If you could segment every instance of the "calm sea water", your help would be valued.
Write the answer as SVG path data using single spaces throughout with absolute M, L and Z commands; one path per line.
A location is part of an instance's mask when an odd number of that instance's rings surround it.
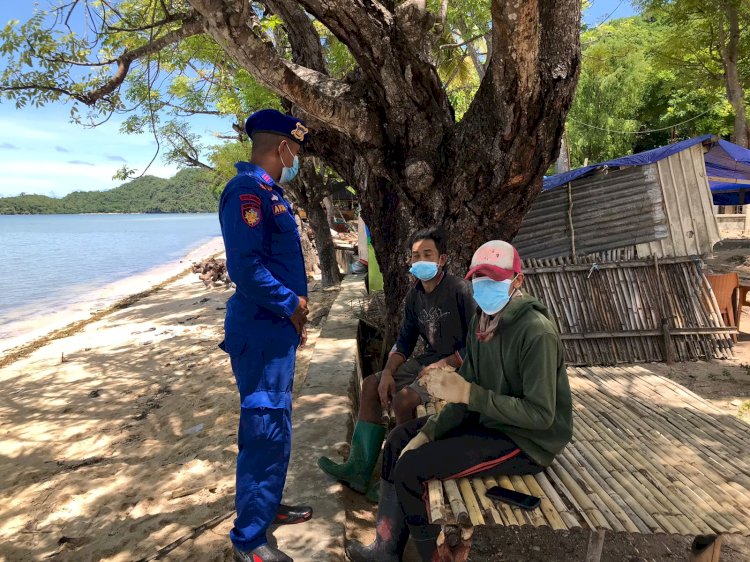
M 112 215 L 56 215 L 0 216 L 0 327 L 23 316 L 57 310 L 71 303 L 83 301 L 92 288 L 101 287 L 185 256 L 188 252 L 221 233 L 216 214 L 174 214 Z

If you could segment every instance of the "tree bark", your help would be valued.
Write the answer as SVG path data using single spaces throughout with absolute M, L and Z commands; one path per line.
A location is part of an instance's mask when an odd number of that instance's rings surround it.
M 318 172 L 313 159 L 304 159 L 301 165 L 298 179 L 293 183 L 292 187 L 301 205 L 306 211 L 315 242 L 321 273 L 321 282 L 324 288 L 336 285 L 341 281 L 341 276 L 336 259 L 336 251 L 331 234 L 325 209 L 322 204 L 323 199 L 329 194 L 330 186 Z
M 330 229 L 334 228 L 335 221 L 334 216 L 334 206 L 332 200 L 330 196 L 323 197 L 322 203 L 326 213 L 327 222 Z
M 320 265 L 322 287 L 330 287 L 336 285 L 341 281 L 341 277 L 336 256 L 336 251 L 330 231 L 325 209 L 320 203 L 316 204 L 312 203 L 306 210 L 316 244 Z
M 728 32 L 724 28 L 724 24 L 719 25 L 719 36 L 720 46 L 725 75 L 727 98 L 735 112 L 734 123 L 734 143 L 746 148 L 750 147 L 749 141 L 750 133 L 750 124 L 747 120 L 744 102 L 744 95 L 737 64 L 739 57 L 739 44 L 740 36 L 739 17 L 737 5 L 729 0 L 726 4 L 726 17 L 728 24 Z
M 563 134 L 560 141 L 560 149 L 558 157 L 556 161 L 555 168 L 555 173 L 557 174 L 569 171 L 570 169 L 570 162 L 569 149 L 567 139 L 567 135 Z

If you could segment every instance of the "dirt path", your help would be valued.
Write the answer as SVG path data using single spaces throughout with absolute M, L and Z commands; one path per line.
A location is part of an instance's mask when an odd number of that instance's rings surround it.
M 206 290 L 196 276 L 188 275 L 149 296 L 90 324 L 74 335 L 57 339 L 0 370 L 0 428 L 0 522 L 0 560 L 107 561 L 135 561 L 149 556 L 205 522 L 232 512 L 238 399 L 227 356 L 216 347 L 221 340 L 225 304 L 232 291 L 220 289 Z M 205 561 L 230 559 L 227 537 L 231 516 L 213 529 L 206 531 L 162 559 Z M 322 321 L 335 295 L 335 291 L 312 291 L 310 301 L 312 322 L 307 350 L 300 352 L 297 376 L 303 377 Z

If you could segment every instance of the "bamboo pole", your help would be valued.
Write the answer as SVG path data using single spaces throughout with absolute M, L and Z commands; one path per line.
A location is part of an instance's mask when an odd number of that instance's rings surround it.
M 540 508 L 550 527 L 554 530 L 565 530 L 567 527 L 549 499 L 542 489 L 540 485 L 532 475 L 523 475 L 523 480 L 531 494 L 540 498 Z
M 443 483 L 443 488 L 448 499 L 454 516 L 457 523 L 462 526 L 468 526 L 472 524 L 468 513 L 468 510 L 462 498 L 457 484 L 455 480 L 445 480 Z
M 643 420 L 648 420 L 648 417 L 641 417 L 631 420 L 635 427 L 637 427 L 641 424 Z M 714 521 L 708 520 L 705 522 L 715 528 L 717 523 Z M 678 460 L 673 462 L 673 465 L 679 468 L 682 463 Z M 645 443 L 650 444 L 647 440 Z M 658 472 L 658 468 L 654 472 Z M 726 519 L 723 516 L 722 519 Z M 727 498 L 730 502 L 729 498 Z M 705 484 L 702 485 L 705 486 Z
M 579 462 L 584 468 L 584 472 L 585 476 L 593 481 L 598 487 L 597 492 L 608 506 L 611 512 L 616 515 L 621 525 L 613 525 L 615 531 L 621 530 L 632 533 L 643 532 L 647 532 L 647 527 L 637 517 L 622 499 L 607 483 L 601 475 L 605 472 L 596 459 L 588 458 L 579 451 L 580 443 L 575 443 L 568 446 L 570 452 Z M 595 464 L 600 467 L 595 469 Z
M 476 526 L 486 524 L 470 482 L 468 478 L 462 478 L 458 480 L 458 485 L 469 515 L 472 525 Z
M 532 524 L 532 522 L 529 513 L 525 510 L 514 507 L 510 507 L 516 519 L 519 523 L 519 525 L 528 524 Z M 498 475 L 497 478 L 498 485 L 509 490 L 516 490 L 508 475 Z M 505 502 L 496 502 L 501 505 Z
M 548 468 L 544 471 L 533 476 L 551 502 L 557 512 L 563 520 L 563 521 L 568 528 L 581 527 L 579 522 L 565 504 L 562 499 L 552 485 L 546 475 L 550 469 Z
M 486 495 L 487 488 L 481 478 L 473 478 L 471 481 L 473 487 L 476 492 L 477 496 L 482 507 L 485 518 L 491 518 L 494 523 L 498 525 L 504 525 L 506 524 L 499 512 L 495 507 L 492 501 Z
M 445 508 L 442 483 L 438 480 L 431 480 L 427 482 L 428 490 L 428 497 L 430 522 L 434 524 L 442 524 L 446 522 L 445 512 Z
M 589 517 L 587 512 L 582 508 L 575 495 L 568 488 L 566 484 L 561 479 L 558 473 L 558 471 L 562 472 L 557 463 L 554 462 L 547 474 L 550 479 L 554 482 L 557 487 L 574 507 L 579 515 L 590 529 L 595 529 L 596 525 Z M 591 501 L 584 500 L 588 505 Z M 590 505 L 593 509 L 593 504 Z
M 569 473 L 574 472 L 581 478 L 586 485 L 591 491 L 589 495 L 592 500 L 605 517 L 614 531 L 625 531 L 626 529 L 622 522 L 614 515 L 608 504 L 613 501 L 603 492 L 601 487 L 594 479 L 591 475 L 587 473 L 585 467 L 573 457 L 570 446 L 564 450 L 562 455 L 558 455 L 558 460 L 564 467 L 566 463 L 570 466 L 565 468 Z M 598 500 L 602 502 L 603 506 L 597 504 Z M 605 497 L 609 501 L 604 501 Z M 636 526 L 632 525 L 633 529 Z
M 525 510 L 525 513 L 529 518 L 532 524 L 537 527 L 547 525 L 543 515 L 543 514 L 539 508 L 531 510 Z M 518 475 L 511 475 L 510 479 L 514 489 L 519 492 L 529 495 L 533 495 L 522 477 Z
M 496 507 L 508 524 L 513 526 L 522 525 L 524 521 L 518 521 L 510 506 L 501 502 L 492 502 Z M 483 478 L 483 481 L 487 489 L 498 486 L 498 482 L 493 478 L 488 476 Z

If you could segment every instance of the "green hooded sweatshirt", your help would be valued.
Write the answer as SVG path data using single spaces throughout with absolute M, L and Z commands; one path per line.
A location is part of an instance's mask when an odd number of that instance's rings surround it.
M 571 396 L 561 340 L 545 306 L 533 297 L 524 295 L 510 300 L 502 314 L 502 319 L 492 338 L 486 342 L 478 342 L 476 335 L 478 315 L 473 317 L 467 338 L 467 354 L 459 372 L 471 385 L 469 404 L 449 404 L 439 413 L 432 416 L 422 430 L 432 440 L 441 439 L 447 432 L 460 424 L 469 411 L 478 412 L 481 425 L 503 431 L 529 456 L 542 466 L 548 466 L 571 439 L 573 429 Z

